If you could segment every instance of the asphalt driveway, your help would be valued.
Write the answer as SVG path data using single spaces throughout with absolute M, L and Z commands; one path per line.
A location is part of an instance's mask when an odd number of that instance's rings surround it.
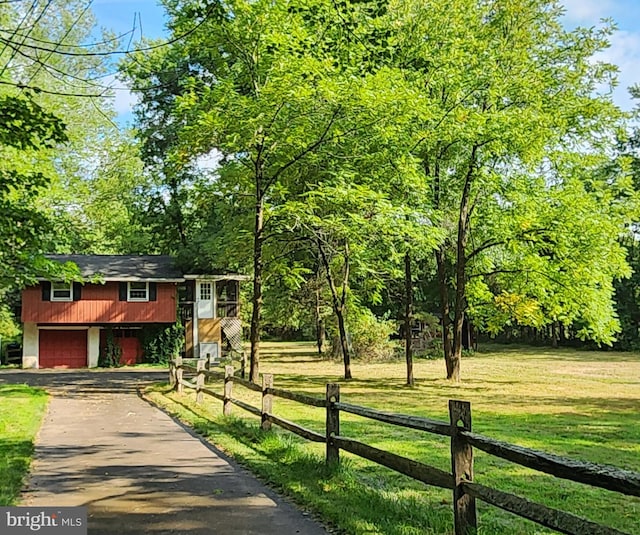
M 1 370 L 0 383 L 23 383 L 46 388 L 52 396 L 37 442 L 32 472 L 22 500 L 22 505 L 45 506 L 87 506 L 89 514 L 89 533 L 93 535 L 120 534 L 243 534 L 286 535 L 291 534 L 326 535 L 327 531 L 257 480 L 250 474 L 137 395 L 136 387 L 167 379 L 164 371 L 115 371 Z

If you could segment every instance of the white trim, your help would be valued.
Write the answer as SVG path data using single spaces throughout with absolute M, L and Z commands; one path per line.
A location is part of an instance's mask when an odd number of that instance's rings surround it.
M 91 327 L 86 325 L 82 326 L 61 326 L 42 324 L 38 324 L 38 329 L 41 330 L 86 330 Z
M 74 293 L 73 283 L 57 282 L 50 282 L 50 302 L 69 302 L 73 301 Z M 69 291 L 69 297 L 55 297 L 54 294 L 56 290 L 59 291 Z M 56 284 L 59 288 L 53 288 Z
M 208 280 L 212 281 L 227 280 L 232 280 L 243 281 L 252 279 L 250 276 L 237 274 L 229 274 L 227 275 L 185 275 L 184 278 L 186 280 Z
M 217 318 L 218 317 L 217 310 L 217 283 L 218 282 L 214 281 L 212 286 L 213 296 L 212 294 L 213 312 L 213 318 Z M 218 357 L 220 357 L 220 349 L 222 348 L 218 348 Z
M 101 328 L 96 326 L 90 326 L 87 331 L 87 368 L 95 368 L 98 366 L 100 349 L 100 336 Z
M 37 324 L 30 322 L 26 322 L 23 326 L 23 348 L 22 367 L 28 369 L 39 368 L 39 330 Z
M 127 302 L 149 302 L 149 282 L 143 281 L 132 281 L 127 283 Z M 131 290 L 132 292 L 131 284 L 136 282 L 140 283 L 141 282 L 145 284 L 145 292 L 146 296 L 143 298 L 137 298 L 131 297 Z M 133 290 L 134 291 L 142 291 L 141 287 Z
M 192 334 L 193 352 L 193 356 L 197 358 L 199 354 L 199 325 L 198 321 L 197 306 L 194 315 L 193 313 L 192 324 Z

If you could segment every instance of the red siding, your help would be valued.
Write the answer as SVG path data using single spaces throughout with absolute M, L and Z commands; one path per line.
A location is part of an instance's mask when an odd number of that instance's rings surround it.
M 28 322 L 52 324 L 93 324 L 116 323 L 173 323 L 176 319 L 176 283 L 157 283 L 157 300 L 148 302 L 135 302 L 119 301 L 119 284 L 115 282 L 108 282 L 104 285 L 94 284 L 87 284 L 82 287 L 81 301 L 67 302 L 51 302 L 42 300 L 42 291 L 40 286 L 31 287 L 24 290 L 22 297 L 22 322 Z

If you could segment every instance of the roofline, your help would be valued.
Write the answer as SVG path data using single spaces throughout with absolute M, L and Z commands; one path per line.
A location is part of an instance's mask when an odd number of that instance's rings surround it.
M 252 278 L 248 275 L 234 274 L 219 275 L 197 274 L 185 274 L 184 277 L 185 280 L 196 280 L 200 279 L 217 281 L 222 280 L 235 280 L 242 281 L 249 280 Z
M 130 276 L 116 277 L 101 277 L 97 274 L 86 278 L 90 280 L 79 281 L 89 283 L 98 282 L 96 283 L 105 282 L 147 282 L 170 283 L 184 282 L 185 278 L 160 278 L 146 277 L 148 278 Z M 41 277 L 37 279 L 40 282 L 50 281 L 51 279 Z
M 157 282 L 161 283 L 184 282 L 185 278 L 163 278 L 145 277 L 125 276 L 120 277 L 101 277 L 100 279 L 106 282 L 114 282 L 118 281 L 123 282 Z
M 186 275 L 181 278 L 162 278 L 126 276 L 118 277 L 102 277 L 98 274 L 87 278 L 91 279 L 95 277 L 99 279 L 94 282 L 147 282 L 172 283 L 184 282 L 187 280 L 207 280 L 212 281 L 231 280 L 244 281 L 252 279 L 247 275 L 236 274 L 222 275 Z M 52 279 L 41 277 L 37 279 L 40 282 L 48 281 Z M 92 280 L 81 281 L 84 282 L 93 282 Z

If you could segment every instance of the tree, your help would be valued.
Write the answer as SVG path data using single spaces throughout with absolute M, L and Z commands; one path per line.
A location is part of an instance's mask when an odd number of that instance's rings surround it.
M 36 205 L 38 193 L 47 185 L 47 179 L 43 173 L 33 169 L 31 162 L 38 152 L 52 147 L 67 140 L 64 126 L 58 118 L 40 107 L 29 94 L 22 96 L 0 95 L 0 236 L 3 246 L 0 250 L 0 288 L 5 289 L 20 286 L 32 280 L 38 273 L 47 270 L 47 263 L 42 254 L 50 243 L 54 241 L 55 231 L 54 225 Z
M 159 62 L 149 55 L 136 59 L 143 69 L 128 68 L 138 81 L 162 82 L 167 65 L 174 64 L 181 75 L 173 80 L 177 86 L 167 101 L 157 100 L 153 105 L 164 109 L 172 124 L 177 126 L 179 142 L 168 155 L 170 163 L 179 168 L 187 167 L 199 156 L 212 154 L 214 150 L 221 154 L 219 181 L 234 185 L 237 195 L 251 196 L 253 217 L 252 230 L 252 262 L 253 284 L 251 331 L 251 381 L 258 381 L 260 325 L 263 296 L 264 256 L 265 245 L 273 237 L 269 231 L 272 206 L 285 202 L 289 183 L 300 179 L 296 169 L 302 161 L 311 160 L 324 145 L 341 141 L 371 122 L 371 117 L 355 119 L 352 110 L 356 106 L 360 65 L 349 64 L 345 59 L 348 51 L 335 40 L 346 29 L 335 23 L 334 7 L 329 3 L 320 1 L 313 5 L 236 1 L 227 4 L 215 3 L 204 10 L 196 3 L 168 4 L 174 33 L 184 33 L 187 28 L 197 28 L 183 40 L 166 51 Z M 151 109 L 151 117 L 159 117 L 161 112 Z
M 20 206 L 33 214 L 31 229 L 34 247 L 45 252 L 68 252 L 97 250 L 96 227 L 83 209 L 94 192 L 87 184 L 96 173 L 96 163 L 105 146 L 118 136 L 117 128 L 111 121 L 112 113 L 105 88 L 96 81 L 108 68 L 104 55 L 115 45 L 106 41 L 95 45 L 80 45 L 91 35 L 95 22 L 87 6 L 77 0 L 69 0 L 61 4 L 4 3 L 0 8 L 1 33 L 0 38 L 0 94 L 4 96 L 4 106 L 8 114 L 21 113 L 21 118 L 6 118 L 19 126 L 23 120 L 27 129 L 22 133 L 32 141 L 20 154 L 11 154 L 11 165 L 21 165 L 29 169 L 30 179 L 26 181 Z M 27 109 L 8 108 L 9 99 L 21 99 Z M 34 256 L 26 252 L 20 262 L 23 266 L 33 265 Z M 36 131 L 29 121 L 41 122 L 41 132 Z M 48 264 L 37 256 L 38 270 Z M 23 196 L 28 189 L 28 200 Z
M 415 156 L 420 159 L 426 180 L 432 185 L 432 206 L 446 237 L 435 253 L 448 378 L 459 381 L 464 315 L 481 316 L 488 306 L 506 311 L 505 296 L 528 302 L 541 313 L 520 319 L 524 321 L 582 321 L 584 335 L 606 342 L 615 330 L 611 304 L 611 279 L 627 273 L 615 237 L 625 220 L 611 203 L 601 204 L 591 227 L 587 220 L 603 187 L 594 185 L 593 171 L 605 160 L 624 118 L 608 97 L 595 94 L 598 84 L 610 82 L 614 68 L 592 60 L 592 55 L 606 46 L 610 28 L 565 31 L 560 23 L 561 7 L 545 1 L 501 3 L 461 0 L 445 5 L 431 4 L 413 5 L 411 20 L 404 20 L 402 67 L 413 84 Z M 580 268 L 581 279 L 578 291 L 555 275 Z M 585 290 L 602 306 L 578 313 Z M 588 231 L 593 247 L 577 247 L 580 234 Z M 575 163 L 580 160 L 588 164 L 579 169 Z M 571 213 L 572 219 L 554 217 Z M 613 231 L 613 239 L 604 234 Z M 579 255 L 571 255 L 571 246 Z

